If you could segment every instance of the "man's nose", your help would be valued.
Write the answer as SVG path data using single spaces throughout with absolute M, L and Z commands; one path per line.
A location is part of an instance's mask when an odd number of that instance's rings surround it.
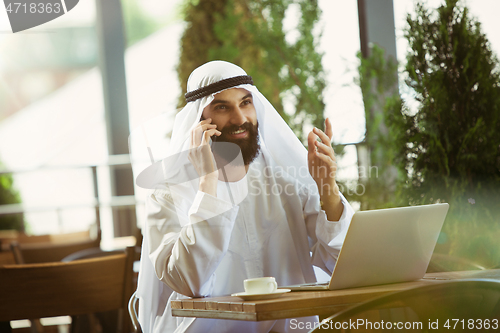
M 232 114 L 231 121 L 234 125 L 238 125 L 239 126 L 243 124 L 247 121 L 246 117 L 243 111 L 240 107 L 235 107 L 233 110 Z

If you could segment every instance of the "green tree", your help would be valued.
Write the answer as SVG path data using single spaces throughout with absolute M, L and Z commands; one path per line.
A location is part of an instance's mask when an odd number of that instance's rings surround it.
M 498 243 L 500 232 L 500 140 L 500 78 L 497 59 L 491 50 L 488 40 L 482 32 L 480 23 L 470 17 L 468 9 L 457 0 L 447 0 L 436 11 L 425 8 L 421 2 L 417 4 L 414 16 L 408 15 L 408 27 L 405 34 L 410 46 L 405 72 L 407 76 L 406 84 L 414 91 L 418 105 L 417 110 L 410 110 L 406 104 L 392 103 L 388 116 L 395 144 L 399 166 L 407 177 L 401 187 L 401 198 L 408 204 L 423 204 L 448 201 L 450 208 L 445 224 L 441 247 L 452 254 L 472 259 L 487 265 L 500 263 L 500 250 Z
M 8 173 L 0 173 L 0 205 L 15 204 L 21 202 L 18 192 L 14 189 L 12 176 Z M 22 230 L 24 226 L 23 219 L 23 214 L 8 214 L 6 215 L 0 215 L 0 230 Z M 0 164 L 0 170 L 4 168 L 1 162 Z
M 299 137 L 303 139 L 303 125 L 309 123 L 322 128 L 324 120 L 323 116 L 324 106 L 322 93 L 325 87 L 324 73 L 321 62 L 322 54 L 317 51 L 318 36 L 314 34 L 315 23 L 319 20 L 320 12 L 317 1 L 287 0 L 201 0 L 187 2 L 185 6 L 185 19 L 188 25 L 181 41 L 181 54 L 178 70 L 179 77 L 184 95 L 188 76 L 195 68 L 208 61 L 215 60 L 224 60 L 237 64 L 246 70 L 253 78 L 260 91 L 266 96 Z M 301 15 L 297 28 L 299 38 L 293 43 L 287 43 L 283 29 L 283 22 L 286 10 L 292 5 L 299 6 Z M 284 99 L 288 100 L 292 107 L 285 112 Z M 180 106 L 184 104 L 183 94 L 179 101 Z
M 387 123 L 386 108 L 393 100 L 399 100 L 397 62 L 391 57 L 387 57 L 383 49 L 375 44 L 370 50 L 370 55 L 364 58 L 359 51 L 358 56 L 360 60 L 358 82 L 362 92 L 365 110 L 366 128 L 365 138 L 358 148 L 359 152 L 366 150 L 367 160 L 365 165 L 358 165 L 360 178 L 356 186 L 357 190 L 348 198 L 360 202 L 361 210 L 384 208 L 395 205 L 395 188 L 399 170 L 393 165 L 395 151 L 391 144 L 392 140 Z

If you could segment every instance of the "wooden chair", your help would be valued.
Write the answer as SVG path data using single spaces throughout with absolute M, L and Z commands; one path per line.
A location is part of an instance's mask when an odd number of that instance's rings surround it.
M 55 262 L 61 261 L 64 258 L 73 253 L 90 248 L 99 248 L 101 239 L 99 237 L 95 239 L 89 238 L 82 240 L 63 242 L 33 242 L 21 243 L 15 242 L 11 244 L 11 248 L 17 263 L 22 264 L 34 263 Z
M 55 234 L 35 235 L 28 235 L 24 233 L 20 233 L 17 238 L 17 243 L 47 243 L 60 244 L 76 242 L 84 241 L 92 238 L 89 230 L 75 232 Z
M 0 266 L 7 265 L 11 265 L 16 263 L 13 252 L 11 251 L 0 251 Z
M 0 322 L 24 319 L 52 317 L 56 316 L 75 315 L 108 311 L 117 309 L 121 312 L 118 318 L 118 332 L 128 333 L 130 329 L 130 318 L 126 315 L 128 301 L 133 292 L 132 279 L 132 269 L 134 258 L 134 248 L 126 248 L 125 253 L 90 259 L 77 260 L 69 262 L 57 262 L 33 264 L 6 265 L 0 268 L 0 294 L 2 298 L 0 305 Z
M 0 230 L 0 252 L 10 251 L 10 245 L 11 243 L 16 241 L 19 234 L 19 232 L 15 230 Z
M 91 237 L 91 232 L 90 230 L 74 232 L 70 233 L 54 234 L 34 235 L 28 235 L 23 232 L 12 230 L 5 231 L 0 231 L 0 241 L 1 249 L 5 251 L 10 249 L 11 243 L 30 244 L 36 243 L 39 244 L 64 244 L 82 242 L 87 241 L 94 238 L 100 238 L 100 234 L 99 231 L 97 237 Z
M 136 297 L 136 292 L 134 292 L 131 297 L 128 304 L 128 309 L 132 324 L 133 328 L 133 333 L 142 333 L 142 330 L 139 323 L 138 318 L 138 313 L 137 315 L 138 310 L 138 306 L 139 298 Z
M 498 320 L 500 326 L 500 280 L 475 279 L 473 280 L 462 280 L 448 281 L 388 294 L 352 307 L 323 320 L 317 328 L 311 332 L 371 332 L 376 332 L 388 330 L 399 330 L 422 332 L 435 332 L 454 331 L 454 326 L 457 331 L 481 331 L 488 319 L 491 332 L 493 320 Z M 468 327 L 470 319 L 474 319 L 473 328 Z M 434 327 L 437 320 L 437 330 Z M 382 327 L 382 320 L 386 325 Z M 461 324 L 465 325 L 463 330 Z M 378 319 L 375 314 L 379 314 Z
M 71 333 L 86 333 L 93 330 L 97 332 L 96 327 L 101 328 L 103 332 L 115 332 L 117 329 L 117 319 L 120 314 L 116 309 L 115 311 L 111 311 L 74 316 L 72 316 Z M 93 247 L 76 252 L 69 255 L 61 260 L 63 262 L 68 262 L 85 259 L 97 258 L 123 253 L 123 250 L 105 251 L 100 248 Z M 136 286 L 134 279 L 135 277 L 135 273 L 133 273 L 132 284 L 134 290 Z M 134 262 L 136 255 L 136 251 L 134 248 Z
M 10 243 L 17 238 L 18 232 L 14 230 L 0 230 L 0 266 L 12 264 L 16 264 L 15 260 L 14 255 L 10 248 Z

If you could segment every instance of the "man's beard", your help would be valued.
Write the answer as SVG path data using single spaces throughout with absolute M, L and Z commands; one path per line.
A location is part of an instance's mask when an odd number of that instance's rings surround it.
M 213 136 L 212 139 L 215 142 L 228 142 L 236 144 L 240 147 L 243 159 L 244 165 L 248 165 L 258 156 L 260 149 L 258 127 L 258 122 L 255 126 L 249 122 L 245 122 L 243 125 L 239 126 L 233 125 L 225 127 L 221 130 L 221 135 L 217 137 L 218 136 Z M 230 133 L 234 132 L 241 129 L 247 131 L 248 135 L 246 138 L 238 139 L 234 139 L 230 137 Z

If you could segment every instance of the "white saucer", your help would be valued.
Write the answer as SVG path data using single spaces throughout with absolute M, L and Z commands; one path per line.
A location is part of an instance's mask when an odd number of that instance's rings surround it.
M 271 293 L 257 294 L 249 294 L 245 292 L 243 292 L 231 294 L 231 296 L 234 296 L 242 298 L 244 300 L 258 300 L 271 299 L 279 297 L 283 294 L 291 291 L 291 289 L 277 289 L 277 290 Z

